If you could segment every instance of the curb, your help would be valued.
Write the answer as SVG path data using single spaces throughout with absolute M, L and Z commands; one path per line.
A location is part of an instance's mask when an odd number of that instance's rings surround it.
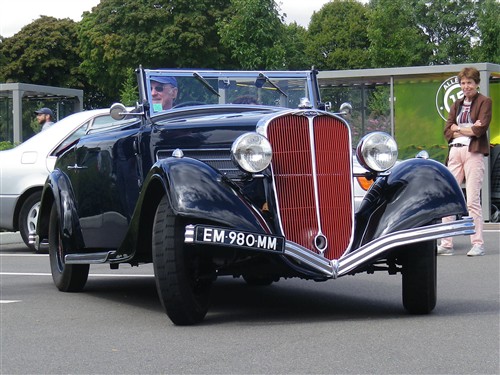
M 484 223 L 483 226 L 483 230 L 500 230 L 500 223 Z
M 19 244 L 24 244 L 24 243 L 20 234 L 20 232 L 1 232 L 0 235 L 0 245 L 9 244 L 16 244 L 21 243 Z

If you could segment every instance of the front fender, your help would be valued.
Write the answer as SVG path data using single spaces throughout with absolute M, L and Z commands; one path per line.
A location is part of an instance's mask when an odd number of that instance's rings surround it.
M 261 232 L 266 225 L 259 213 L 243 196 L 236 185 L 210 166 L 198 160 L 190 158 L 175 158 L 171 157 L 158 162 L 152 169 L 148 179 L 160 179 L 164 185 L 174 212 L 179 215 L 218 223 L 222 225 L 248 231 Z
M 410 159 L 395 166 L 388 175 L 378 179 L 367 193 L 356 215 L 357 227 L 367 227 L 362 236 L 361 245 L 383 235 L 407 229 L 420 227 L 436 221 L 446 216 L 457 215 L 467 215 L 467 206 L 461 189 L 453 176 L 443 164 L 430 159 Z
M 150 235 L 152 228 L 154 215 L 157 206 L 163 194 L 167 194 L 171 207 L 175 214 L 185 217 L 194 223 L 209 223 L 255 233 L 270 233 L 269 227 L 258 211 L 243 196 L 236 185 L 210 166 L 198 160 L 186 157 L 180 158 L 170 157 L 156 162 L 151 169 L 146 177 L 132 218 L 130 227 L 119 251 L 119 256 L 126 259 L 134 254 L 136 249 L 150 249 Z
M 74 194 L 69 180 L 66 174 L 55 168 L 49 175 L 43 189 L 39 214 L 37 225 L 37 243 L 48 243 L 49 224 L 50 220 L 50 212 L 54 203 L 60 220 L 59 221 L 62 245 L 66 249 L 71 249 L 73 252 L 84 247 L 84 243 L 75 203 Z

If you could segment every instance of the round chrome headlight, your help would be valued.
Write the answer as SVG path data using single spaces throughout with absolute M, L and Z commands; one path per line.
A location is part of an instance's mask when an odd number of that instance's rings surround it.
M 396 163 L 398 154 L 397 146 L 396 142 L 389 134 L 381 132 L 373 132 L 364 136 L 359 143 L 356 151 L 359 162 L 366 168 L 372 171 L 381 172 L 388 170 Z
M 237 138 L 233 143 L 231 150 L 231 154 L 234 161 L 245 171 L 252 173 L 261 172 L 269 166 L 272 156 L 272 150 L 269 141 L 264 137 L 256 133 L 245 133 Z

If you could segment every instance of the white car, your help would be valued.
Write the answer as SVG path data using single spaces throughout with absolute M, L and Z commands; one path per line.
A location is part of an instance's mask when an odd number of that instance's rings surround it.
M 353 157 L 353 171 L 354 179 L 353 183 L 354 189 L 354 205 L 355 211 L 357 211 L 367 191 L 371 186 L 373 184 L 374 180 L 366 177 L 367 172 L 368 172 L 365 168 L 361 166 L 356 157 Z
M 38 133 L 13 149 L 0 151 L 0 229 L 11 231 L 19 231 L 25 244 L 33 249 L 35 248 L 28 243 L 29 234 L 35 232 L 42 188 L 48 175 L 54 168 L 58 152 L 74 141 L 93 130 L 105 129 L 117 122 L 111 118 L 109 109 L 99 109 L 75 113 L 57 122 L 45 131 Z

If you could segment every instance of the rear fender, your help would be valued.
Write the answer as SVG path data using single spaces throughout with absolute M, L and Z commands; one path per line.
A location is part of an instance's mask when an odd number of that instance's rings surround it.
M 356 215 L 357 228 L 366 228 L 363 233 L 357 233 L 358 243 L 364 244 L 383 235 L 407 229 L 420 227 L 437 221 L 446 216 L 459 215 L 457 216 L 467 215 L 467 206 L 462 192 L 454 177 L 444 165 L 433 160 L 425 159 L 410 159 L 395 166 L 387 176 L 381 177 L 376 181 L 367 193 Z

